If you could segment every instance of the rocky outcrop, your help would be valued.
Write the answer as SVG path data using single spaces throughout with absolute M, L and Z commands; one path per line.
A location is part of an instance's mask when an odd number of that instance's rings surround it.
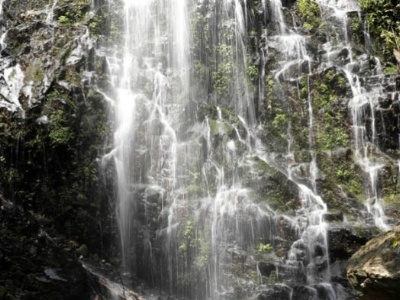
M 98 159 L 102 154 L 106 133 L 107 113 L 105 101 L 94 87 L 95 77 L 96 59 L 93 45 L 95 38 L 89 35 L 89 27 L 92 22 L 89 1 L 37 1 L 29 2 L 4 0 L 0 24 L 2 38 L 0 48 L 0 135 L 0 183 L 0 299 L 89 299 L 85 272 L 78 260 L 79 256 L 98 258 L 106 253 L 114 239 L 114 227 L 113 212 L 101 187 Z
M 400 276 L 400 227 L 397 227 L 393 230 L 382 234 L 372 239 L 364 246 L 352 256 L 348 263 L 347 270 L 347 276 L 352 284 L 362 295 L 360 299 L 367 300 L 391 300 L 396 299 L 400 293 L 400 288 L 399 284 Z

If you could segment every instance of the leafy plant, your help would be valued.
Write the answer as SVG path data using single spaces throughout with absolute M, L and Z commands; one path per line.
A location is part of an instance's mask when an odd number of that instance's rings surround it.
M 67 25 L 70 21 L 68 17 L 63 15 L 58 18 L 58 22 L 63 25 Z
M 270 252 L 273 250 L 273 246 L 272 248 L 271 244 L 267 243 L 268 244 L 259 243 L 259 245 L 257 249 L 257 252 L 261 253 L 265 253 Z
M 322 22 L 321 23 L 320 14 L 320 9 L 318 4 L 311 0 L 298 0 L 297 5 L 300 17 L 302 18 L 304 22 L 303 24 L 303 28 L 307 30 L 310 30 L 314 28 L 318 28 Z
M 392 52 L 393 49 L 400 49 L 400 36 L 398 33 L 400 30 L 400 24 L 398 21 L 400 18 L 400 4 L 398 1 L 378 0 L 361 0 L 359 1 L 361 9 L 366 13 L 366 21 L 371 35 L 375 40 L 376 42 L 374 46 L 382 55 L 384 59 L 390 61 L 394 64 L 395 62 Z

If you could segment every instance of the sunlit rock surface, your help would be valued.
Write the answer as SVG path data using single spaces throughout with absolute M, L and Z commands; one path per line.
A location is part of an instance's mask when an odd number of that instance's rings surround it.
M 379 235 L 371 240 L 352 256 L 348 262 L 347 271 L 347 276 L 356 289 L 360 291 L 362 295 L 360 299 L 367 300 L 373 300 L 377 299 L 384 300 L 391 300 L 396 299 L 400 293 L 400 287 L 399 283 L 400 277 L 400 226 L 388 232 Z

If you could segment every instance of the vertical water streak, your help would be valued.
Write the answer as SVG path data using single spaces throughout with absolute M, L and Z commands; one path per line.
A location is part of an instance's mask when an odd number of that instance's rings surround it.
M 0 51 L 4 50 L 6 47 L 5 40 L 7 32 L 7 28 L 4 26 L 5 19 L 4 21 L 3 9 L 4 11 L 3 5 L 5 0 L 0 0 L 0 37 Z
M 375 110 L 379 97 L 382 93 L 382 85 L 373 86 L 368 93 L 362 85 L 360 76 L 357 72 L 356 63 L 353 58 L 352 48 L 347 28 L 348 20 L 347 13 L 356 11 L 359 14 L 360 9 L 357 1 L 341 1 L 319 0 L 317 2 L 321 5 L 322 9 L 333 10 L 334 16 L 342 25 L 338 30 L 340 35 L 344 37 L 344 44 L 338 41 L 331 41 L 332 44 L 347 49 L 348 53 L 347 57 L 348 63 L 344 66 L 338 66 L 344 73 L 351 88 L 352 97 L 349 103 L 349 107 L 352 117 L 355 160 L 366 174 L 368 178 L 366 189 L 368 193 L 368 199 L 366 203 L 367 210 L 373 217 L 375 225 L 384 230 L 388 230 L 389 228 L 385 221 L 385 217 L 382 205 L 382 201 L 379 195 L 378 185 L 379 171 L 384 165 L 380 163 L 373 162 L 370 156 L 370 151 L 375 148 L 379 148 L 377 141 Z M 371 134 L 369 139 L 367 135 L 367 127 L 365 120 L 367 116 L 366 111 L 370 111 L 370 128 Z M 333 59 L 329 59 L 328 65 L 343 64 Z M 381 78 L 383 74 L 378 64 L 376 71 Z
M 116 211 L 120 236 L 122 267 L 125 272 L 133 273 L 140 272 L 151 280 L 154 279 L 155 256 L 148 228 L 154 220 L 149 210 L 151 206 L 148 200 L 156 194 L 160 197 L 162 213 L 167 215 L 168 223 L 164 231 L 165 236 L 164 253 L 167 261 L 165 265 L 172 266 L 166 271 L 170 278 L 162 281 L 173 283 L 172 277 L 176 277 L 174 265 L 176 253 L 172 244 L 174 237 L 175 209 L 178 205 L 175 190 L 179 183 L 177 172 L 184 172 L 178 168 L 178 160 L 184 158 L 179 156 L 179 138 L 176 132 L 184 118 L 182 113 L 188 101 L 190 60 L 189 49 L 190 34 L 188 28 L 189 19 L 186 0 L 168 1 L 160 1 L 124 0 L 123 5 L 123 35 L 120 45 L 110 46 L 107 51 L 106 59 L 110 73 L 111 90 L 103 93 L 110 102 L 114 119 L 114 149 L 103 158 L 103 164 L 106 168 L 112 160 L 115 171 L 115 191 L 117 200 Z M 107 3 L 111 10 L 111 1 Z M 144 257 L 137 257 L 140 252 Z
M 374 143 L 376 140 L 375 115 L 374 113 L 379 91 L 376 90 L 368 93 L 361 85 L 359 77 L 348 70 L 345 70 L 346 77 L 351 87 L 353 96 L 349 103 L 352 118 L 354 141 L 354 149 L 356 161 L 368 176 L 368 187 L 367 185 L 368 198 L 366 204 L 368 211 L 373 217 L 376 226 L 383 230 L 387 230 L 391 228 L 384 222 L 386 220 L 378 190 L 378 172 L 384 165 L 370 160 L 370 153 L 371 147 L 377 147 Z M 367 135 L 365 121 L 365 111 L 368 107 L 371 113 L 371 127 L 372 133 L 370 142 L 367 138 Z
M 283 14 L 283 10 L 282 1 L 280 0 L 269 0 L 271 7 L 272 12 L 271 17 L 275 25 L 278 30 L 279 34 L 284 35 L 286 34 L 286 26 Z
M 24 85 L 24 80 L 25 76 L 19 63 L 14 63 L 11 59 L 7 57 L 2 57 L 3 63 L 3 79 L 5 84 L 2 84 L 0 88 L 0 94 L 4 99 L 0 100 L 0 107 L 3 107 L 10 111 L 14 112 L 18 112 L 22 118 L 25 118 L 25 112 L 23 107 L 19 100 L 20 92 Z M 7 33 L 7 28 L 3 26 L 4 19 L 3 10 L 4 0 L 0 0 L 0 20 L 1 24 L 0 33 L 0 51 L 4 50 L 7 46 L 5 40 Z
M 172 33 L 174 41 L 171 51 L 173 55 L 173 60 L 172 67 L 176 70 L 178 70 L 178 75 L 182 84 L 183 94 L 187 96 L 189 87 L 189 73 L 190 63 L 189 52 L 190 36 L 188 28 L 189 28 L 189 22 L 187 2 L 186 0 L 177 0 L 173 1 L 170 1 L 171 11 L 171 20 L 173 24 L 173 31 Z
M 53 2 L 51 6 L 49 5 L 46 6 L 48 11 L 47 15 L 46 20 L 45 19 L 46 24 L 52 25 L 54 21 L 54 10 L 57 5 L 59 0 L 53 0 Z
M 215 0 L 215 5 L 219 13 L 217 13 L 217 27 L 222 27 L 223 29 L 214 33 L 218 36 L 218 42 L 217 47 L 230 47 L 226 50 L 219 54 L 226 65 L 232 64 L 232 82 L 230 94 L 232 95 L 231 104 L 235 109 L 236 113 L 244 118 L 249 126 L 255 125 L 255 111 L 249 86 L 247 75 L 248 61 L 249 59 L 246 46 L 247 36 L 247 8 L 246 1 L 242 2 L 238 0 L 224 0 L 220 2 Z
M 286 105 L 288 118 L 287 140 L 288 150 L 285 156 L 285 163 L 280 168 L 284 169 L 289 179 L 297 185 L 301 207 L 296 212 L 296 223 L 298 230 L 298 239 L 292 244 L 289 254 L 282 272 L 295 272 L 291 275 L 301 282 L 301 276 L 306 276 L 306 285 L 320 285 L 326 290 L 332 290 L 330 283 L 330 269 L 328 253 L 327 226 L 323 218 L 327 211 L 327 205 L 318 194 L 317 187 L 317 177 L 318 169 L 317 165 L 313 102 L 310 84 L 312 73 L 312 57 L 306 47 L 306 39 L 302 34 L 294 32 L 288 33 L 283 17 L 281 1 L 271 1 L 272 20 L 274 20 L 277 33 L 268 37 L 271 48 L 278 51 L 283 57 L 274 73 L 274 77 L 278 88 L 284 96 L 281 97 L 283 102 L 291 97 L 289 90 L 285 90 L 286 86 L 290 90 L 290 83 L 295 82 L 299 85 L 302 79 L 306 79 L 305 85 L 307 90 L 306 106 L 308 118 L 308 150 L 310 154 L 310 161 L 305 163 L 296 162 L 295 148 L 292 124 L 292 118 L 296 112 L 292 112 L 292 104 L 288 101 Z M 306 180 L 307 186 L 303 183 L 303 179 L 298 177 L 298 168 L 299 164 L 307 169 L 308 173 Z
M 117 194 L 118 200 L 117 213 L 121 242 L 122 266 L 125 271 L 131 271 L 135 266 L 134 229 L 133 231 L 136 204 L 132 194 L 134 154 L 134 145 L 137 99 L 144 99 L 135 79 L 132 75 L 132 67 L 136 64 L 139 57 L 145 50 L 149 50 L 144 43 L 148 40 L 146 35 L 150 26 L 149 21 L 150 17 L 149 6 L 150 3 L 142 4 L 138 1 L 124 1 L 124 19 L 125 29 L 123 46 L 121 56 L 121 65 L 119 73 L 117 76 L 118 80 L 115 86 L 115 119 L 116 129 L 114 135 L 114 147 L 113 156 L 116 170 Z
M 144 241 L 134 240 L 138 230 L 147 230 L 136 220 L 139 206 L 145 203 L 145 218 L 152 219 L 148 212 L 147 191 L 155 187 L 160 191 L 161 211 L 156 222 L 160 223 L 157 233 L 162 244 L 159 256 L 166 261 L 159 264 L 168 269 L 160 272 L 167 277 L 160 280 L 170 293 L 176 291 L 181 280 L 192 274 L 190 269 L 199 262 L 190 256 L 200 256 L 201 248 L 199 240 L 204 236 L 210 243 L 206 266 L 206 291 L 198 292 L 192 287 L 191 296 L 201 298 L 224 299 L 224 284 L 229 280 L 225 273 L 227 252 L 248 250 L 260 240 L 266 243 L 271 241 L 273 225 L 269 224 L 273 212 L 254 203 L 251 190 L 243 187 L 242 173 L 237 171 L 237 165 L 248 163 L 246 156 L 263 153 L 265 146 L 256 137 L 258 128 L 253 103 L 253 96 L 248 82 L 249 52 L 247 48 L 248 14 L 246 1 L 234 0 L 210 1 L 216 8 L 204 18 L 215 22 L 213 35 L 218 36 L 209 47 L 218 48 L 214 64 L 228 65 L 229 88 L 225 95 L 214 96 L 207 104 L 208 114 L 195 127 L 185 128 L 190 122 L 181 122 L 188 117 L 199 118 L 188 114 L 185 108 L 191 87 L 189 76 L 191 66 L 188 0 L 149 1 L 139 0 L 125 0 L 124 47 L 114 49 L 116 56 L 106 58 L 116 70 L 111 72 L 115 113 L 114 150 L 109 154 L 114 160 L 117 175 L 118 213 L 124 270 L 135 269 L 135 250 L 140 243 L 146 244 L 150 262 L 157 255 L 149 238 Z M 328 299 L 336 299 L 330 281 L 330 269 L 328 257 L 327 226 L 323 219 L 328 207 L 318 194 L 313 101 L 310 84 L 312 59 L 308 53 L 305 36 L 291 33 L 285 23 L 280 0 L 262 0 L 264 11 L 269 10 L 276 32 L 266 42 L 283 57 L 273 74 L 277 87 L 290 83 L 294 86 L 307 75 L 306 113 L 308 117 L 308 143 L 311 160 L 304 163 L 309 174 L 308 178 L 299 178 L 296 169 L 301 162 L 296 161 L 296 140 L 292 126 L 292 108 L 287 96 L 278 100 L 287 101 L 289 119 L 287 127 L 287 151 L 283 167 L 275 162 L 270 163 L 298 187 L 299 207 L 294 218 L 298 229 L 298 240 L 292 245 L 286 265 L 295 265 L 307 278 L 306 284 L 321 286 L 326 291 Z M 383 211 L 380 205 L 377 180 L 382 164 L 372 164 L 369 160 L 363 109 L 368 106 L 372 112 L 372 142 L 376 141 L 374 106 L 374 96 L 367 95 L 360 85 L 358 77 L 345 68 L 344 70 L 353 89 L 353 97 L 351 104 L 355 142 L 355 156 L 369 176 L 370 200 L 367 206 L 379 227 L 385 228 Z M 265 67 L 269 54 L 266 46 L 262 53 L 259 86 L 260 105 L 265 96 Z M 190 195 L 188 183 L 191 175 L 202 178 L 192 184 L 203 189 L 197 196 Z M 321 1 L 320 5 L 332 7 L 337 18 L 345 18 L 346 14 L 336 7 L 335 1 Z M 347 31 L 341 32 L 343 47 L 349 49 L 349 61 L 353 62 Z M 193 245 L 183 244 L 187 232 L 194 234 Z M 184 222 L 190 225 L 186 233 Z M 342 24 L 346 24 L 346 19 L 340 19 Z

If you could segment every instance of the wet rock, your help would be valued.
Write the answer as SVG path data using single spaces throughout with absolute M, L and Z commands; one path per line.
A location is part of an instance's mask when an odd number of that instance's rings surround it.
M 271 274 L 272 273 L 276 271 L 276 267 L 275 264 L 271 263 L 263 262 L 259 262 L 258 265 L 258 269 L 261 275 L 267 277 L 269 277 Z
M 392 226 L 399 226 L 400 224 L 400 208 L 398 204 L 394 205 L 389 205 L 384 209 L 386 217 L 388 218 L 387 223 L 391 225 Z
M 317 296 L 316 298 L 320 300 L 326 300 L 335 299 L 336 297 L 336 295 L 332 285 L 328 283 L 321 283 L 314 286 L 313 286 L 317 292 Z
M 352 256 L 348 263 L 347 272 L 347 276 L 352 285 L 363 294 L 360 299 L 367 300 L 379 299 L 382 300 L 391 300 L 396 299 L 400 293 L 400 285 L 398 284 L 400 279 L 400 227 L 397 227 L 390 231 L 383 233 L 372 239 L 364 246 Z
M 331 211 L 323 215 L 323 217 L 324 221 L 329 223 L 334 222 L 343 222 L 344 217 L 343 212 L 339 211 Z
M 257 296 L 257 300 L 267 300 L 271 299 L 278 300 L 290 300 L 291 298 L 291 290 L 288 286 L 281 284 L 275 284 L 271 290 L 265 291 L 264 291 Z
M 346 228 L 342 228 L 332 227 L 328 229 L 328 248 L 330 260 L 331 264 L 337 260 L 345 260 L 351 257 L 355 252 L 359 250 L 361 246 L 365 244 L 372 236 L 372 230 L 370 231 L 362 229 L 358 230 L 353 230 Z
M 293 288 L 292 295 L 292 299 L 301 300 L 314 300 L 317 294 L 316 290 L 314 288 L 307 286 L 296 286 Z
M 281 257 L 285 257 L 288 251 L 289 251 L 292 244 L 296 239 L 296 231 L 294 226 L 292 222 L 288 218 L 281 216 L 283 217 L 280 217 L 277 223 L 277 230 L 279 238 L 275 239 L 276 245 L 276 249 L 275 251 L 277 255 Z
M 81 84 L 82 73 L 89 59 L 91 46 L 85 16 L 82 12 L 87 12 L 89 4 L 75 5 L 77 1 L 53 1 L 64 6 L 64 12 L 71 11 L 82 17 L 77 24 L 66 26 L 58 25 L 56 13 L 53 22 L 45 22 L 49 12 L 49 1 L 33 1 L 28 5 L 20 1 L 3 1 L 3 13 L 0 21 L 2 36 L 0 67 L 1 103 L 1 155 L 0 171 L 6 173 L 12 171 L 16 179 L 3 176 L 0 180 L 1 193 L 0 200 L 0 285 L 5 285 L 6 295 L 3 299 L 57 299 L 89 299 L 86 281 L 86 274 L 78 261 L 78 254 L 104 250 L 103 246 L 108 247 L 112 235 L 104 240 L 98 229 L 103 217 L 110 218 L 110 214 L 100 212 L 101 201 L 94 204 L 93 198 L 99 199 L 96 190 L 100 190 L 95 178 L 98 172 L 95 160 L 99 155 L 96 143 L 103 143 L 104 131 L 101 136 L 94 134 L 93 128 L 106 124 L 101 116 L 105 109 L 104 99 L 87 86 L 83 88 Z M 109 231 L 113 226 L 110 221 L 102 230 Z M 15 108 L 23 113 L 8 113 Z M 88 245 L 76 250 L 81 243 Z M 14 157 L 22 157 L 16 164 Z M 83 151 L 79 154 L 75 152 L 78 148 Z M 44 151 L 49 151 L 47 156 Z
M 161 187 L 157 185 L 148 185 L 145 190 L 144 193 L 144 197 L 148 202 L 153 203 L 160 203 L 162 200 L 163 195 L 164 197 L 165 191 L 162 187 Z

